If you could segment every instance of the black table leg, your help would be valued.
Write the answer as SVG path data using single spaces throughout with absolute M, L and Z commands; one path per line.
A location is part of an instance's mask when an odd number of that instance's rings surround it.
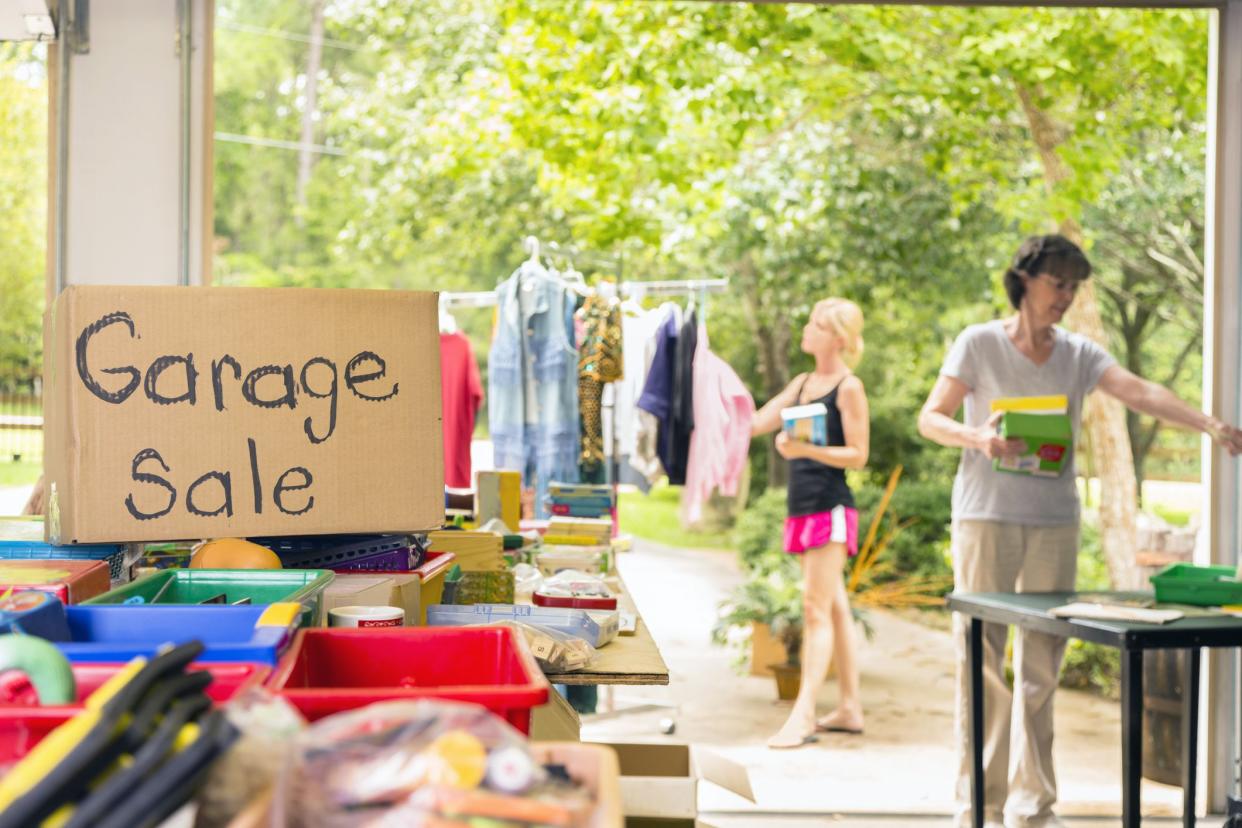
M 969 654 L 970 688 L 968 705 L 970 714 L 971 787 L 972 825 L 976 828 L 983 828 L 985 813 L 985 780 L 983 766 L 984 734 L 983 649 L 983 621 L 977 618 L 971 618 L 969 624 Z
M 1140 782 L 1142 769 L 1143 691 L 1143 650 L 1122 647 L 1120 651 L 1121 680 L 1122 732 L 1122 823 L 1125 828 L 1140 828 Z
M 1183 692 L 1182 764 L 1183 772 L 1183 823 L 1186 828 L 1194 828 L 1195 821 L 1197 773 L 1197 753 L 1199 685 L 1201 649 L 1193 647 L 1187 651 L 1188 680 Z

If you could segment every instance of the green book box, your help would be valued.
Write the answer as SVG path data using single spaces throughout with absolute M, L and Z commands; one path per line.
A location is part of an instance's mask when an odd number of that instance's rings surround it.
M 1001 437 L 1022 439 L 1026 442 L 1027 452 L 1014 458 L 994 459 L 994 470 L 1034 476 L 1056 477 L 1061 474 L 1069 455 L 1073 437 L 1069 416 L 1065 414 L 1037 414 L 1018 412 L 1006 412 L 1000 422 Z

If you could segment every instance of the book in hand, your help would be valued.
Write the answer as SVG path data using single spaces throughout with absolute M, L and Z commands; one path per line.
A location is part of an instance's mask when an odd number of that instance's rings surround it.
M 1063 395 L 1038 397 L 1001 398 L 992 401 L 990 410 L 1004 412 L 999 425 L 999 432 L 1002 437 L 1022 439 L 1027 447 L 1026 453 L 1015 457 L 994 459 L 993 466 L 995 470 L 1041 477 L 1058 477 L 1065 467 L 1073 441 L 1072 427 L 1068 413 L 1068 398 Z
M 819 446 L 828 445 L 827 426 L 827 407 L 822 402 L 783 408 L 781 412 L 784 431 L 790 438 Z

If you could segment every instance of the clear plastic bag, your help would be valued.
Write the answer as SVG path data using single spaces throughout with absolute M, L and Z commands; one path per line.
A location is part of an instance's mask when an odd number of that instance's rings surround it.
M 551 774 L 532 757 L 522 734 L 480 706 L 446 701 L 385 702 L 328 717 L 312 725 L 296 742 L 283 768 L 274 804 L 274 824 L 311 828 L 387 828 L 487 822 L 508 825 L 578 825 L 592 806 L 589 795 L 578 787 Z
M 199 807 L 195 820 L 195 828 L 224 828 L 252 800 L 262 795 L 276 782 L 279 769 L 289 746 L 307 726 L 301 714 L 288 702 L 264 688 L 254 688 L 244 691 L 229 701 L 224 708 L 227 718 L 240 732 L 241 736 L 223 757 L 212 766 L 207 781 L 202 787 L 198 799 Z
M 570 672 L 584 669 L 595 659 L 596 651 L 591 644 L 584 640 L 547 627 L 523 622 L 505 621 L 499 625 L 511 627 L 524 636 L 541 669 L 546 673 Z
M 525 563 L 518 563 L 512 568 L 515 584 L 515 597 L 528 597 L 542 586 L 544 578 L 536 566 Z
M 569 597 L 611 597 L 612 593 L 603 578 L 596 574 L 589 574 L 580 570 L 572 569 L 567 569 L 545 578 L 542 584 L 538 589 L 542 594 Z

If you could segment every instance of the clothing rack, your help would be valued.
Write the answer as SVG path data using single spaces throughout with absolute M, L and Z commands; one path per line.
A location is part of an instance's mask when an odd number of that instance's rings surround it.
M 488 307 L 497 305 L 498 301 L 497 293 L 494 291 L 439 292 L 439 305 L 444 308 L 463 307 Z
M 561 256 L 568 260 L 571 267 L 577 262 L 599 268 L 616 270 L 619 274 L 622 266 L 621 261 L 608 256 L 585 251 L 572 245 L 563 245 L 554 241 L 541 242 L 536 236 L 527 236 L 524 241 L 524 248 L 529 255 L 532 261 L 538 261 L 541 250 L 546 251 L 554 256 Z
M 623 293 L 633 296 L 677 294 L 686 293 L 719 293 L 728 289 L 729 279 L 693 279 L 688 280 L 648 281 L 631 280 L 619 286 Z
M 603 269 L 612 269 L 615 273 L 615 282 L 607 280 L 589 290 L 603 296 L 638 299 L 646 296 L 687 294 L 691 296 L 721 293 L 728 289 L 729 279 L 642 280 L 625 280 L 622 260 L 585 252 L 570 245 L 562 245 L 553 241 L 543 242 L 536 236 L 530 235 L 523 238 L 523 249 L 531 262 L 542 264 L 541 254 L 564 257 L 572 270 L 575 260 Z M 440 292 L 438 302 L 443 316 L 451 308 L 493 307 L 498 304 L 497 290 L 484 291 Z M 619 482 L 619 458 L 616 453 L 618 442 L 616 431 L 618 426 L 614 410 L 612 420 L 612 454 L 607 459 L 607 481 L 614 486 Z

